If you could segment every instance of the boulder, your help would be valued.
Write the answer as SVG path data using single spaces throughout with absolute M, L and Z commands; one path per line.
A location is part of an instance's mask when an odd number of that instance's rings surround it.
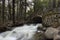
M 59 32 L 58 31 L 56 28 L 51 27 L 47 28 L 47 29 L 45 33 L 46 38 L 51 39 L 55 36 L 53 35 Z
M 60 31 L 54 35 L 54 40 L 60 40 Z
M 56 28 L 58 29 L 59 30 L 60 30 L 60 26 Z

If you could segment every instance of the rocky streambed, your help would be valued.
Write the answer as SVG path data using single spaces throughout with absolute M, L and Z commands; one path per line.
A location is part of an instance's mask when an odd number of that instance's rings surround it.
M 35 24 L 26 25 L 25 23 L 25 25 L 18 27 L 14 28 L 12 31 L 8 31 L 1 33 L 0 34 L 0 40 L 60 40 L 60 33 L 59 28 L 48 27 L 44 27 L 42 24 L 38 24 L 34 25 Z

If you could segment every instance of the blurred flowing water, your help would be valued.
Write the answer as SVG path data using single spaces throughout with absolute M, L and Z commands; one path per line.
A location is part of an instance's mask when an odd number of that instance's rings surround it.
M 37 30 L 38 25 L 41 25 L 39 24 L 35 24 L 37 25 L 32 24 L 28 25 L 24 24 L 26 25 L 22 25 L 24 26 L 14 28 L 12 31 L 8 31 L 1 33 L 0 34 L 0 40 L 32 40 L 33 37 Z

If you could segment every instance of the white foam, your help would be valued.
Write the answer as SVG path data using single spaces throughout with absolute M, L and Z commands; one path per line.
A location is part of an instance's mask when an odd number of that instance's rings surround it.
M 17 39 L 22 40 L 27 40 L 31 39 L 37 30 L 38 24 L 36 25 L 30 24 L 32 25 L 25 25 L 21 27 L 17 27 L 11 31 L 9 31 L 5 32 L 6 37 L 5 35 L 5 37 L 1 37 L 2 40 L 19 40 Z M 9 33 L 8 34 L 8 32 L 9 32 Z M 6 36 L 6 34 L 7 34 L 7 35 Z

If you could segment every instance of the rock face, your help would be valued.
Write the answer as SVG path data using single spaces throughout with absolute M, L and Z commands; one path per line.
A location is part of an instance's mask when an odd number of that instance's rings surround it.
M 54 34 L 58 33 L 58 30 L 54 28 L 51 27 L 47 28 L 47 29 L 45 33 L 46 38 L 50 39 L 54 38 Z

